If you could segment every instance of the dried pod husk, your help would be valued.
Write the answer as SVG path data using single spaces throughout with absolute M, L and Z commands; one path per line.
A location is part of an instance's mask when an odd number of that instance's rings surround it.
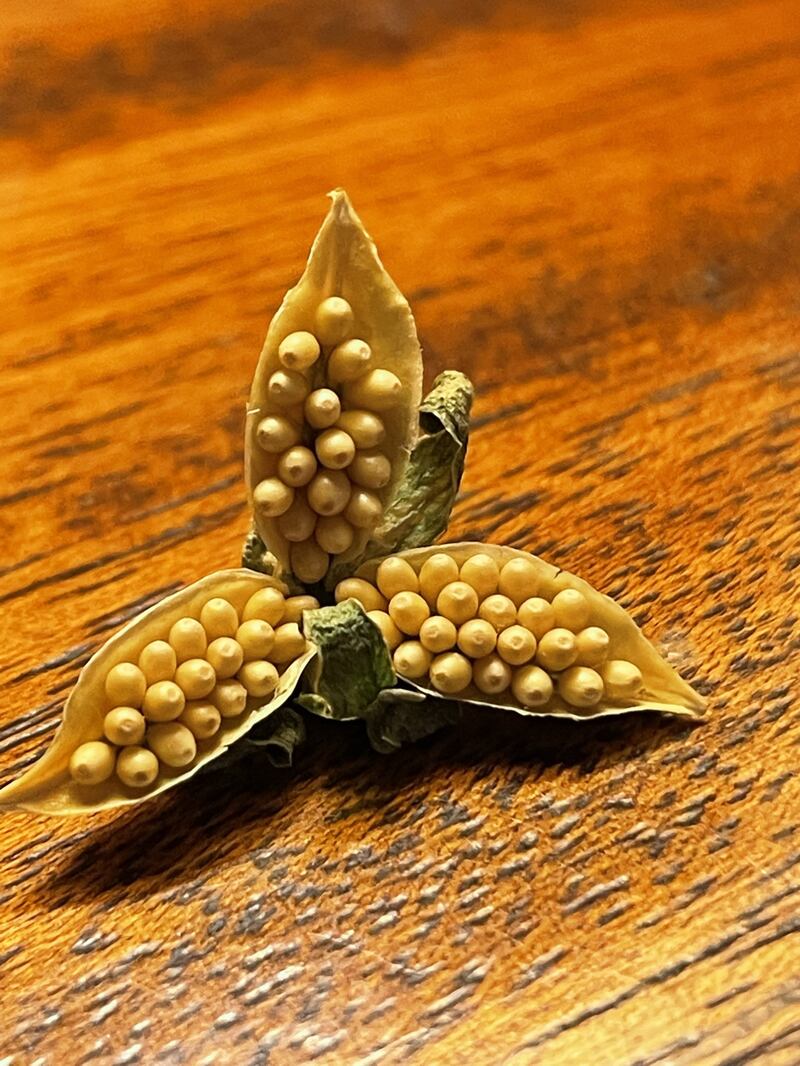
M 252 385 L 245 429 L 245 475 L 257 534 L 279 561 L 281 574 L 295 577 L 307 587 L 325 579 L 330 565 L 359 557 L 402 481 L 416 436 L 422 377 L 422 358 L 410 307 L 381 264 L 375 248 L 342 189 L 331 193 L 333 204 L 315 240 L 302 278 L 287 294 L 270 325 Z M 362 412 L 357 429 L 347 422 L 355 412 Z
M 105 719 L 113 702 L 106 691 L 110 671 L 120 664 L 137 664 L 142 651 L 154 642 L 167 642 L 173 626 L 181 619 L 200 619 L 202 609 L 209 601 L 222 599 L 234 607 L 239 617 L 254 594 L 266 589 L 276 590 L 283 598 L 287 593 L 286 586 L 275 578 L 247 570 L 219 571 L 168 597 L 138 616 L 106 642 L 85 665 L 64 707 L 63 719 L 46 753 L 23 775 L 0 791 L 0 803 L 55 815 L 84 814 L 140 802 L 188 779 L 228 750 L 230 746 L 274 713 L 293 695 L 303 672 L 316 652 L 310 645 L 292 660 L 276 667 L 279 676 L 274 690 L 267 696 L 248 695 L 240 712 L 228 718 L 223 713 L 214 736 L 196 740 L 196 755 L 182 767 L 160 764 L 156 778 L 148 787 L 129 787 L 113 773 L 99 784 L 79 784 L 70 774 L 70 761 L 77 749 L 88 742 L 100 741 L 114 749 L 103 737 Z

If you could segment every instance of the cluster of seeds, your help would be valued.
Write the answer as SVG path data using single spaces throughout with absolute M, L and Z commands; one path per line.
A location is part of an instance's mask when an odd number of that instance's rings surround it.
M 198 743 L 213 742 L 225 719 L 238 719 L 248 707 L 248 700 L 263 700 L 273 693 L 284 670 L 306 651 L 306 641 L 299 628 L 303 610 L 318 607 L 318 602 L 311 596 L 284 597 L 278 589 L 269 587 L 252 594 L 240 615 L 230 601 L 218 596 L 208 599 L 196 617 L 181 617 L 162 636 L 141 646 L 136 661 L 119 662 L 108 671 L 103 685 L 107 709 L 103 725 L 103 739 L 91 740 L 77 747 L 69 763 L 70 776 L 81 785 L 97 785 L 114 775 L 126 786 L 141 789 L 153 785 L 162 767 L 187 768 L 198 755 Z
M 367 341 L 353 337 L 354 317 L 350 303 L 335 295 L 322 301 L 316 310 L 314 332 L 298 331 L 287 335 L 277 348 L 281 369 L 275 370 L 268 379 L 262 419 L 255 430 L 259 447 L 272 461 L 268 468 L 273 472 L 254 487 L 253 504 L 260 517 L 276 520 L 280 532 L 290 544 L 290 568 L 302 582 L 314 583 L 326 575 L 331 557 L 349 550 L 358 530 L 374 527 L 385 509 L 381 493 L 392 477 L 392 463 L 380 447 L 387 433 L 381 415 L 399 404 L 403 385 L 393 372 L 373 366 L 373 353 Z
M 591 602 L 579 591 L 567 588 L 548 598 L 540 594 L 540 576 L 533 562 L 519 556 L 500 566 L 486 553 L 473 554 L 461 566 L 446 552 L 431 555 L 418 570 L 400 556 L 389 557 L 378 566 L 375 585 L 361 578 L 345 579 L 336 586 L 336 599 L 356 598 L 380 629 L 392 654 L 397 675 L 423 683 L 426 677 L 433 688 L 446 695 L 466 695 L 472 686 L 486 696 L 497 696 L 509 690 L 518 704 L 529 709 L 544 707 L 556 692 L 570 707 L 592 708 L 604 697 L 623 701 L 635 697 L 644 683 L 639 668 L 627 660 L 609 658 L 610 640 L 607 631 L 593 622 Z

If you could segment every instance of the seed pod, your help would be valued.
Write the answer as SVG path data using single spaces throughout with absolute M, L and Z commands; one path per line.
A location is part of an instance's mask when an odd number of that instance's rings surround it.
M 50 814 L 86 813 L 140 801 L 192 776 L 285 702 L 293 694 L 303 670 L 316 652 L 303 640 L 303 652 L 279 666 L 280 677 L 269 699 L 249 697 L 238 681 L 219 681 L 203 702 L 212 703 L 225 720 L 186 763 L 167 762 L 176 758 L 164 737 L 183 740 L 181 760 L 195 743 L 190 721 L 196 701 L 185 703 L 182 690 L 170 679 L 163 678 L 164 667 L 175 653 L 179 681 L 194 669 L 191 659 L 205 659 L 207 635 L 199 618 L 208 601 L 225 600 L 243 621 L 265 615 L 277 621 L 283 616 L 286 590 L 276 579 L 252 571 L 235 570 L 218 572 L 162 600 L 121 629 L 86 663 L 65 706 L 61 724 L 44 756 L 17 780 L 0 791 L 0 804 L 12 804 Z M 135 678 L 133 671 L 118 671 L 120 664 L 132 664 L 148 684 L 140 700 L 144 716 L 174 715 L 173 720 L 149 723 L 143 742 L 135 731 L 123 730 L 123 720 L 135 724 L 142 718 L 136 707 L 111 703 L 106 692 L 106 680 L 112 675 L 111 691 L 116 696 L 118 678 Z M 165 773 L 156 765 L 156 775 L 151 776 L 155 756 L 174 768 Z M 125 745 L 116 756 L 115 747 L 98 740 L 105 731 L 114 742 Z M 236 642 L 225 636 L 215 640 Z

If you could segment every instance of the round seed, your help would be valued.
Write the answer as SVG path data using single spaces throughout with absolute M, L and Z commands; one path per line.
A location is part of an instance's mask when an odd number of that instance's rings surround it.
M 486 598 L 481 604 L 478 612 L 479 617 L 489 622 L 498 633 L 516 623 L 517 611 L 514 602 L 505 595 L 495 594 Z
M 297 427 L 286 417 L 274 415 L 270 415 L 263 418 L 258 424 L 256 431 L 256 436 L 259 446 L 267 453 L 279 453 L 299 442 L 300 438 L 300 433 Z
M 245 711 L 248 693 L 244 686 L 238 681 L 231 679 L 218 682 L 210 696 L 210 701 L 219 711 L 223 718 L 230 718 L 238 716 Z
M 111 746 L 101 741 L 90 741 L 79 746 L 72 755 L 69 762 L 69 771 L 71 776 L 77 783 L 85 785 L 93 785 L 101 783 L 109 778 L 114 770 L 115 758 L 115 751 Z
M 210 693 L 216 682 L 216 676 L 215 671 L 210 662 L 203 659 L 191 659 L 178 666 L 175 676 L 175 682 L 181 690 L 187 700 L 193 700 L 202 699 Z
M 528 629 L 519 625 L 513 625 L 502 631 L 497 638 L 497 650 L 502 659 L 513 666 L 519 666 L 529 661 L 534 655 L 537 645 L 536 639 Z
M 345 384 L 345 396 L 349 407 L 363 407 L 372 411 L 383 412 L 392 409 L 400 402 L 402 395 L 402 382 L 393 372 L 383 369 L 372 369 L 357 380 Z
M 434 606 L 439 594 L 449 583 L 457 581 L 459 577 L 459 568 L 454 559 L 444 553 L 436 553 L 425 561 L 420 570 L 419 575 L 420 592 L 431 606 Z
M 154 783 L 158 775 L 159 767 L 158 759 L 152 751 L 140 746 L 131 746 L 119 751 L 116 762 L 116 774 L 119 780 L 125 785 L 132 788 L 144 788 Z
M 367 612 L 368 617 L 378 626 L 386 643 L 390 650 L 394 650 L 405 638 L 387 612 L 379 610 Z
M 317 515 L 309 506 L 303 494 L 296 493 L 295 498 L 289 510 L 279 517 L 277 521 L 278 529 L 288 542 L 297 543 L 307 540 L 313 535 L 317 520 Z
M 253 504 L 256 510 L 264 517 L 275 518 L 285 513 L 291 506 L 295 496 L 294 489 L 286 485 L 278 477 L 271 477 L 263 480 L 257 485 L 253 492 Z
M 309 388 L 307 380 L 302 374 L 289 370 L 277 370 L 270 376 L 267 387 L 268 396 L 271 402 L 277 406 L 284 408 L 291 407 L 304 401 L 308 394 Z
M 464 582 L 454 581 L 445 586 L 439 594 L 436 602 L 437 612 L 447 618 L 458 626 L 475 617 L 478 610 L 478 596 L 474 589 Z
M 176 721 L 150 726 L 147 733 L 147 742 L 150 748 L 162 763 L 170 767 L 181 768 L 190 764 L 195 757 L 197 751 L 195 738 L 190 730 L 184 725 Z
M 462 624 L 458 631 L 457 643 L 461 652 L 473 659 L 479 659 L 488 655 L 494 650 L 498 640 L 496 631 L 490 623 L 481 619 L 472 619 Z
M 375 587 L 364 579 L 356 578 L 345 578 L 337 584 L 335 590 L 335 599 L 337 603 L 350 598 L 357 600 L 367 612 L 374 610 L 387 611 L 387 601 Z
M 348 302 L 339 296 L 331 296 L 320 303 L 316 311 L 315 320 L 315 332 L 321 343 L 327 346 L 339 344 L 346 336 L 352 333 L 354 318 L 353 310 Z
M 315 536 L 317 543 L 323 552 L 338 555 L 348 550 L 352 545 L 355 535 L 353 527 L 345 518 L 340 515 L 326 517 L 320 517 L 316 525 Z
M 238 679 L 247 691 L 248 695 L 254 698 L 262 698 L 271 694 L 277 686 L 279 678 L 278 671 L 272 663 L 264 661 L 254 661 L 243 665 L 238 674 Z
M 105 694 L 113 706 L 121 706 L 140 707 L 147 685 L 145 676 L 139 667 L 129 662 L 124 662 L 118 664 L 111 669 L 106 677 L 105 684 Z
M 448 619 L 440 615 L 434 615 L 425 620 L 420 628 L 419 639 L 425 648 L 433 653 L 440 653 L 454 648 L 458 635 L 458 631 L 455 625 Z
M 206 653 L 208 661 L 219 680 L 225 680 L 234 676 L 241 666 L 244 658 L 243 649 L 235 639 L 228 637 L 219 637 L 210 643 Z M 210 693 L 214 686 L 212 685 L 204 695 Z
M 339 418 L 341 411 L 341 405 L 337 393 L 327 388 L 320 388 L 311 392 L 305 401 L 303 411 L 305 421 L 314 429 L 325 429 L 335 424 Z
M 410 636 L 416 636 L 419 632 L 421 625 L 430 615 L 430 610 L 426 602 L 419 594 L 411 592 L 399 592 L 393 596 L 389 603 L 388 612 L 391 618 L 402 632 Z
M 363 376 L 369 368 L 371 353 L 370 347 L 365 341 L 358 339 L 351 339 L 337 345 L 330 354 L 327 366 L 328 375 L 331 381 L 335 383 L 351 381 Z
M 236 640 L 241 648 L 246 662 L 266 658 L 273 645 L 274 639 L 274 628 L 268 623 L 259 619 L 250 619 L 239 626 L 236 633 Z
M 165 640 L 155 640 L 146 645 L 140 654 L 138 662 L 139 667 L 144 675 L 148 686 L 158 681 L 172 679 L 177 665 L 177 659 L 175 651 Z
M 185 705 L 185 697 L 181 688 L 175 683 L 171 681 L 162 681 L 149 686 L 145 694 L 143 702 L 143 713 L 146 719 L 155 722 L 167 722 L 178 718 L 182 712 Z
M 188 704 L 179 719 L 180 723 L 186 726 L 197 740 L 209 739 L 218 732 L 221 722 L 221 716 L 219 710 L 211 703 L 207 701 L 196 701 Z
M 555 615 L 556 625 L 577 632 L 588 625 L 591 612 L 591 607 L 588 600 L 580 591 L 573 589 L 563 589 L 552 599 L 552 607 Z
M 209 641 L 219 637 L 234 637 L 240 622 L 235 607 L 228 601 L 220 597 L 215 597 L 208 601 L 203 607 L 200 614 L 200 621 L 204 628 Z
M 281 664 L 288 663 L 296 659 L 305 653 L 307 645 L 306 640 L 296 623 L 284 623 L 275 630 L 275 639 L 269 657 L 272 663 Z
M 576 665 L 591 667 L 598 667 L 606 660 L 609 650 L 610 641 L 608 633 L 600 627 L 592 626 L 580 630 L 576 635 L 578 654 L 575 661 Z
M 532 597 L 525 600 L 519 607 L 517 614 L 517 619 L 519 623 L 529 629 L 538 640 L 551 629 L 556 627 L 555 614 L 551 605 L 547 600 L 540 597 Z
M 577 654 L 577 643 L 574 635 L 571 631 L 564 628 L 554 628 L 544 635 L 538 643 L 535 658 L 538 665 L 550 672 L 557 672 L 565 669 L 574 664 Z
M 328 516 L 341 513 L 346 507 L 350 497 L 351 487 L 347 476 L 343 471 L 323 470 L 317 473 L 310 483 L 307 490 L 308 501 L 312 509 L 318 514 Z
M 121 746 L 141 743 L 145 733 L 146 725 L 145 719 L 138 709 L 123 706 L 112 709 L 104 718 L 104 736 L 113 744 Z
M 242 621 L 247 621 L 251 619 L 260 619 L 267 622 L 274 627 L 281 621 L 285 608 L 285 600 L 283 595 L 277 588 L 267 587 L 260 590 L 253 594 L 247 602 L 242 613 Z
M 366 489 L 354 487 L 344 512 L 346 519 L 354 526 L 360 529 L 371 528 L 375 526 L 383 514 L 383 506 L 379 497 L 374 493 Z
M 292 544 L 290 551 L 290 565 L 294 574 L 305 584 L 313 584 L 321 580 L 327 572 L 329 567 L 329 554 L 314 540 L 310 539 L 305 541 Z
M 434 688 L 445 694 L 456 694 L 467 688 L 472 679 L 472 665 L 466 657 L 456 652 L 448 652 L 434 658 L 430 667 L 430 679 Z
M 419 641 L 411 640 L 401 643 L 395 650 L 393 656 L 393 664 L 396 671 L 400 676 L 412 679 L 420 678 L 426 675 L 431 665 L 432 658 L 430 653 Z
M 346 472 L 355 484 L 368 489 L 375 489 L 384 487 L 390 481 L 392 470 L 391 463 L 387 456 L 377 451 L 361 451 L 356 453 Z
M 512 693 L 519 703 L 526 708 L 536 708 L 544 706 L 551 699 L 553 692 L 553 683 L 547 673 L 535 664 L 521 667 L 514 671 L 512 682 Z
M 643 685 L 643 679 L 640 669 L 634 664 L 626 660 L 610 660 L 601 666 L 600 671 L 606 692 L 611 699 L 629 699 L 635 697 L 640 691 Z
M 309 595 L 297 595 L 286 600 L 285 605 L 284 621 L 300 623 L 304 611 L 318 609 L 320 605 L 318 600 L 314 597 Z
M 204 655 L 207 645 L 207 636 L 204 628 L 198 620 L 186 617 L 175 622 L 170 630 L 168 640 L 175 653 L 177 662 L 180 663 L 193 658 L 200 658 Z
M 303 331 L 298 331 L 287 336 L 280 344 L 278 350 L 278 357 L 281 364 L 289 370 L 300 371 L 307 369 L 316 361 L 320 353 L 320 346 L 313 334 Z
M 320 463 L 327 468 L 337 470 L 345 468 L 352 462 L 356 453 L 354 441 L 344 430 L 337 428 L 330 428 L 320 434 L 315 443 L 315 450 Z
M 349 434 L 358 448 L 371 448 L 381 443 L 385 437 L 385 426 L 380 417 L 370 411 L 360 410 L 343 411 L 336 424 Z
M 500 593 L 509 597 L 517 607 L 527 599 L 536 595 L 539 585 L 539 576 L 536 566 L 531 559 L 515 558 L 506 563 L 502 568 L 500 573 L 499 588 Z
M 380 590 L 388 599 L 400 592 L 412 592 L 417 593 L 419 589 L 419 581 L 416 573 L 412 566 L 405 560 L 395 556 L 384 559 L 378 567 L 376 577 L 377 584 Z
M 313 452 L 308 447 L 297 445 L 287 450 L 280 458 L 277 467 L 279 477 L 285 484 L 294 488 L 306 485 L 316 473 L 317 467 L 317 461 Z
M 496 654 L 490 654 L 473 663 L 473 682 L 482 693 L 489 695 L 497 695 L 507 690 L 512 681 L 512 671 L 510 666 Z
M 499 580 L 499 568 L 495 560 L 485 553 L 479 553 L 472 556 L 463 563 L 460 572 L 460 579 L 474 588 L 481 600 L 497 592 Z
M 596 705 L 602 697 L 604 689 L 602 677 L 594 670 L 588 667 L 580 666 L 573 666 L 564 671 L 558 678 L 558 693 L 568 703 L 577 708 L 586 708 Z

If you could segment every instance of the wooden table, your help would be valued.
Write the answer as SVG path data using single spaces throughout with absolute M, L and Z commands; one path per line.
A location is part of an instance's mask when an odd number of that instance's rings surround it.
M 321 1063 L 794 1064 L 800 1061 L 798 604 L 800 409 L 800 22 L 794 0 L 711 3 L 344 3 L 74 0 L 68 5 L 5 0 L 1 34 L 2 501 L 0 779 L 8 780 L 42 752 L 82 662 L 116 627 L 168 591 L 236 560 L 247 520 L 241 479 L 243 403 L 269 316 L 300 270 L 332 185 L 345 185 L 417 316 L 430 378 L 447 365 L 466 369 L 478 386 L 470 461 L 450 533 L 535 549 L 620 598 L 686 677 L 709 697 L 709 718 L 695 727 L 653 715 L 577 727 L 483 716 L 390 758 L 372 754 L 359 727 L 316 723 L 293 771 L 247 762 L 237 777 L 213 773 L 140 809 L 77 822 L 7 812 L 0 820 L 0 1062 L 17 1066 L 83 1063 Z

